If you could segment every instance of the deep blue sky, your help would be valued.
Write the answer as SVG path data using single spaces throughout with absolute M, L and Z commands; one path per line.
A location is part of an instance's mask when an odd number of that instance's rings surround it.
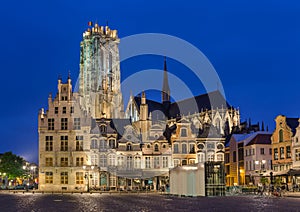
M 103 25 L 108 21 L 111 28 L 118 29 L 120 38 L 133 34 L 151 32 L 170 34 L 183 39 L 193 44 L 205 54 L 214 66 L 222 81 L 228 101 L 233 105 L 240 108 L 242 120 L 251 117 L 253 123 L 264 120 L 270 129 L 274 128 L 274 118 L 279 114 L 283 114 L 293 117 L 299 117 L 300 94 L 299 90 L 300 70 L 300 1 L 289 1 L 274 0 L 264 1 L 239 1 L 169 1 L 153 0 L 148 2 L 139 0 L 131 1 L 57 1 L 23 1 L 5 1 L 1 3 L 0 12 L 0 24 L 1 30 L 0 37 L 1 87 L 0 123 L 1 135 L 0 152 L 12 151 L 23 156 L 28 160 L 37 161 L 37 146 L 38 142 L 37 127 L 37 118 L 38 110 L 42 107 L 47 107 L 48 92 L 56 92 L 58 75 L 62 74 L 65 79 L 70 69 L 73 79 L 77 77 L 79 65 L 79 44 L 88 21 L 96 21 Z M 152 68 L 161 69 L 163 64 L 162 57 L 139 57 L 121 64 L 122 72 L 122 79 L 136 71 Z M 182 72 L 184 80 L 193 81 L 183 73 L 184 67 L 175 61 L 169 60 L 168 65 L 169 71 L 177 74 Z M 201 86 L 191 83 L 192 88 L 195 95 L 205 92 Z

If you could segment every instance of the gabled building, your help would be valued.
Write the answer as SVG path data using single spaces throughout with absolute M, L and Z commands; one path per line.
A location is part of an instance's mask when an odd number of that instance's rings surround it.
M 282 175 L 287 176 L 287 173 L 292 166 L 292 139 L 296 132 L 296 128 L 297 128 L 299 124 L 298 122 L 298 118 L 289 118 L 285 116 L 281 115 L 280 115 L 276 117 L 275 121 L 276 123 L 276 127 L 272 135 L 272 149 L 273 165 L 274 175 Z

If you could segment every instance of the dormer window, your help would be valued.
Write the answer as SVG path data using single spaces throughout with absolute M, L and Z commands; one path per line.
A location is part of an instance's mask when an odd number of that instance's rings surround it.
M 131 151 L 132 149 L 132 145 L 129 143 L 128 142 L 126 149 L 127 151 Z
M 158 152 L 159 151 L 159 147 L 158 144 L 155 144 L 154 149 L 155 152 Z

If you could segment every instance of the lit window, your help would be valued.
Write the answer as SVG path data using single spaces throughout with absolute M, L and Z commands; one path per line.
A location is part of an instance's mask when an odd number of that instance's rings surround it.
M 45 175 L 45 183 L 48 184 L 52 184 L 53 182 L 53 172 L 46 172 Z
M 53 158 L 51 157 L 46 157 L 45 160 L 45 166 L 51 166 L 49 167 L 53 166 Z
M 285 158 L 284 151 L 284 147 L 280 147 L 280 159 L 284 159 Z
M 274 160 L 278 160 L 278 148 L 274 148 Z
M 84 179 L 83 172 L 76 172 L 76 184 L 83 184 L 84 183 Z
M 68 158 L 66 157 L 62 157 L 61 160 L 61 167 L 67 167 L 68 165 Z
M 61 172 L 61 184 L 68 184 L 68 172 Z
M 55 114 L 58 114 L 58 107 L 55 107 Z

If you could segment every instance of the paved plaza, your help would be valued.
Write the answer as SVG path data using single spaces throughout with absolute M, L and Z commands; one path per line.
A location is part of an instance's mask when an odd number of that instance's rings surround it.
M 85 211 L 300 211 L 300 197 L 271 197 L 250 195 L 244 196 L 209 197 L 181 197 L 165 195 L 153 194 L 102 194 L 98 193 L 90 194 L 85 193 L 83 194 L 65 194 L 17 193 L 0 193 L 0 211 Z

